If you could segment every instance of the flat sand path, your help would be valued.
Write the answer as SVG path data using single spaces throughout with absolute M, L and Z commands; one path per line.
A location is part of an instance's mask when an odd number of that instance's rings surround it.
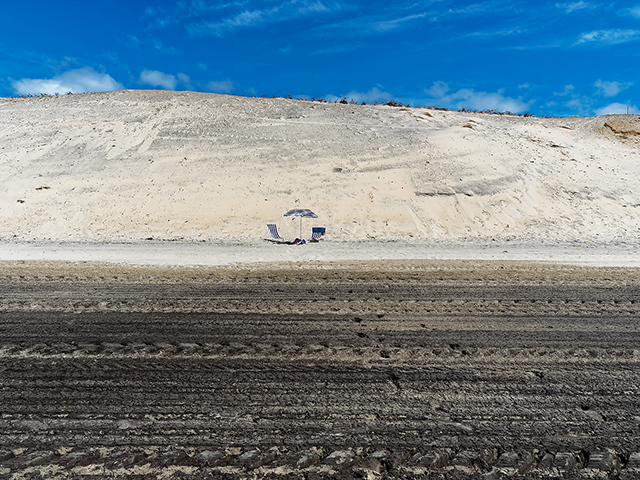
M 0 261 L 23 260 L 35 261 L 102 262 L 136 265 L 231 265 L 306 262 L 315 264 L 326 262 L 404 260 L 484 260 L 517 261 L 592 266 L 640 267 L 640 243 L 605 244 L 575 241 L 567 242 L 521 242 L 511 241 L 429 242 L 377 241 L 349 242 L 323 241 L 300 246 L 294 245 L 279 245 L 265 241 L 205 242 L 169 242 L 155 241 L 124 243 L 73 242 L 0 242 Z
M 0 473 L 8 478 L 79 478 L 347 478 L 384 476 L 391 478 L 600 478 L 614 475 L 630 479 L 640 474 L 639 386 L 640 382 L 640 270 L 634 268 L 592 267 L 501 261 L 414 260 L 323 263 L 319 265 L 146 266 L 55 262 L 4 262 L 0 277 Z

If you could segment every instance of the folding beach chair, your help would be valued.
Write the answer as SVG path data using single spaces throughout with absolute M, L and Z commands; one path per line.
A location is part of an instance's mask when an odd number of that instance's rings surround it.
M 267 227 L 270 234 L 273 239 L 277 241 L 284 241 L 284 238 L 281 237 L 278 232 L 276 224 L 267 224 Z M 268 239 L 266 240 L 270 240 L 272 239 Z
M 312 232 L 311 241 L 317 241 L 324 235 L 326 230 L 325 227 L 312 227 Z

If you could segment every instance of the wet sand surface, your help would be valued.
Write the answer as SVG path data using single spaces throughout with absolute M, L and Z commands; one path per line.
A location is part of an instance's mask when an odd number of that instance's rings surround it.
M 640 478 L 640 270 L 635 268 L 547 265 L 524 262 L 409 260 L 202 267 L 143 266 L 56 262 L 3 262 L 0 276 L 0 476 L 6 478 Z

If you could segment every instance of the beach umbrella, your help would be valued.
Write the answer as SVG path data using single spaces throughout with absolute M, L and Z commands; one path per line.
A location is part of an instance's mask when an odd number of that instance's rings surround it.
M 302 218 L 316 218 L 318 217 L 315 213 L 308 209 L 292 209 L 287 212 L 283 215 L 286 217 L 288 216 L 295 217 L 295 216 L 300 217 L 300 239 L 302 239 Z

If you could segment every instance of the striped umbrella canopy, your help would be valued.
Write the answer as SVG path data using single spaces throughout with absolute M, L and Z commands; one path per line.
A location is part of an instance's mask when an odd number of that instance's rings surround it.
M 283 215 L 286 217 L 288 216 L 295 217 L 295 216 L 300 217 L 300 238 L 302 238 L 302 218 L 319 218 L 315 213 L 308 209 L 292 209 L 287 212 Z

